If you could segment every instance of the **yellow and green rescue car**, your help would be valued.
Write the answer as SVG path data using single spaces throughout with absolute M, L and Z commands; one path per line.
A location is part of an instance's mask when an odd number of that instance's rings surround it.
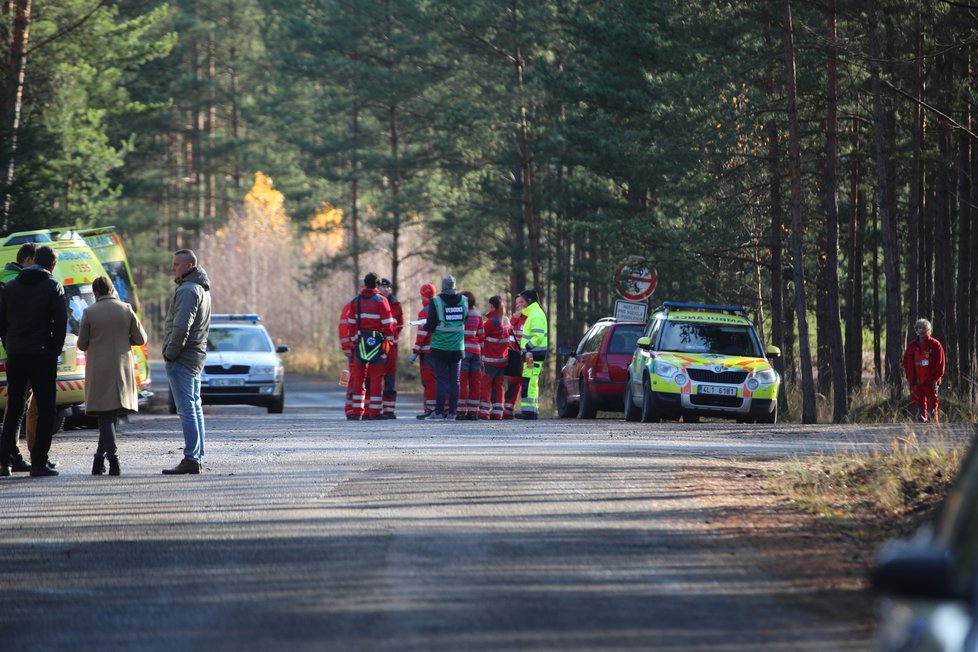
M 624 417 L 629 421 L 657 422 L 663 419 L 697 420 L 704 416 L 735 419 L 741 422 L 777 423 L 777 399 L 781 378 L 768 361 L 782 354 L 776 346 L 769 346 L 765 352 L 745 307 L 666 302 L 651 317 L 642 336 L 638 340 L 628 372 L 624 396 Z

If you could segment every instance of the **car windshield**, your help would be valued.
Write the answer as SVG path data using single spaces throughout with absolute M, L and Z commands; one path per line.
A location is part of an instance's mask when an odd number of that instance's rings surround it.
M 220 327 L 212 326 L 208 335 L 207 352 L 272 352 L 272 344 L 267 334 L 262 328 L 254 327 Z
M 714 324 L 694 322 L 667 321 L 658 350 L 688 353 L 708 353 L 724 355 L 748 357 L 763 357 L 759 343 L 751 328 L 746 325 Z
M 614 333 L 608 347 L 608 354 L 626 354 L 630 355 L 634 352 L 637 340 L 641 335 L 645 325 L 617 325 L 614 330 Z

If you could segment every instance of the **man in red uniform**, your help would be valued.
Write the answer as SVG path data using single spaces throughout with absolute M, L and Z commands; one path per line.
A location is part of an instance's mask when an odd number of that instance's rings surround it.
M 424 419 L 435 410 L 436 380 L 434 370 L 428 359 L 430 348 L 430 334 L 424 328 L 422 323 L 427 320 L 430 303 L 436 292 L 436 287 L 429 283 L 420 286 L 420 295 L 422 299 L 422 307 L 418 314 L 418 319 L 422 324 L 418 330 L 410 359 L 412 363 L 420 357 L 420 374 L 423 387 L 424 404 L 423 413 L 417 416 L 418 419 Z
M 483 359 L 483 349 L 485 338 L 485 334 L 482 323 L 483 319 L 481 313 L 475 308 L 476 300 L 474 293 L 467 291 L 460 293 L 467 298 L 469 311 L 464 326 L 464 352 L 460 370 L 460 388 L 457 419 L 462 420 L 477 420 L 482 393 Z
M 939 341 L 932 337 L 932 325 L 927 319 L 919 319 L 914 326 L 916 336 L 908 345 L 903 361 L 905 373 L 910 386 L 911 406 L 913 410 L 915 421 L 921 422 L 931 421 L 938 424 L 938 389 L 945 371 L 945 357 L 943 348 Z
M 351 381 L 353 374 L 353 337 L 355 333 L 355 325 L 351 326 L 349 318 L 352 310 L 352 304 L 348 303 L 342 308 L 338 326 L 340 344 L 344 354 L 348 360 L 345 406 L 345 415 L 348 420 L 360 420 L 363 408 L 361 396 L 359 407 L 355 409 L 352 398 L 354 386 Z
M 522 375 L 516 376 L 507 376 L 507 385 L 504 403 L 503 419 L 513 419 L 516 411 L 516 405 L 520 403 L 520 396 L 522 385 Z M 526 306 L 526 300 L 518 294 L 514 302 L 514 312 L 510 319 L 511 328 L 517 350 L 521 350 L 522 342 L 522 331 L 526 318 L 522 315 L 522 311 Z
M 505 371 L 508 361 L 508 351 L 515 346 L 515 341 L 511 334 L 511 327 L 505 316 L 505 304 L 499 295 L 489 298 L 491 310 L 486 314 L 484 324 L 485 342 L 483 348 L 484 371 L 479 415 L 479 419 L 486 420 L 490 419 L 499 420 L 503 418 L 504 408 L 504 385 Z
M 349 302 L 347 314 L 348 332 L 352 333 L 351 337 L 353 366 L 350 382 L 352 386 L 351 399 L 355 416 L 360 415 L 363 420 L 381 419 L 383 382 L 386 366 L 386 355 L 389 339 L 395 334 L 395 322 L 386 298 L 382 296 L 377 288 L 379 277 L 371 271 L 364 277 L 364 285 L 357 297 Z M 366 387 L 369 380 L 369 397 Z
M 387 419 L 396 419 L 395 409 L 397 396 L 396 385 L 396 374 L 397 370 L 399 338 L 404 325 L 403 308 L 393 292 L 392 282 L 385 278 L 380 280 L 379 287 L 380 294 L 388 301 L 392 316 L 395 320 L 395 333 L 389 340 L 383 390 L 383 401 L 382 416 Z

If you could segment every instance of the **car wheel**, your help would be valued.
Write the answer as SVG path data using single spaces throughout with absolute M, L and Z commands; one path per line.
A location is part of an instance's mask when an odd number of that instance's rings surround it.
M 778 419 L 778 407 L 776 403 L 775 403 L 773 411 L 769 414 L 757 417 L 756 421 L 759 423 L 768 424 L 776 424 Z
M 700 417 L 698 414 L 692 415 L 686 414 L 682 414 L 682 421 L 685 423 L 700 423 Z
M 567 397 L 566 386 L 561 378 L 558 383 L 555 400 L 558 417 L 563 418 L 571 418 L 577 415 L 577 406 L 568 403 Z
M 632 396 L 632 384 L 630 379 L 626 381 L 626 385 L 624 397 L 624 417 L 626 421 L 634 422 L 639 421 L 641 414 L 641 409 L 635 405 Z
M 269 405 L 267 409 L 268 413 L 273 414 L 280 414 L 284 412 L 285 392 L 285 388 L 283 384 L 282 390 L 280 396 L 276 399 Z
M 661 419 L 658 408 L 651 390 L 648 377 L 643 384 L 643 397 L 641 409 L 640 420 L 646 423 L 658 423 Z
M 61 431 L 65 424 L 67 416 L 63 415 L 56 416 L 53 431 L 55 433 Z
M 579 404 L 578 418 L 585 419 L 592 419 L 596 418 L 597 412 L 597 405 L 595 401 L 591 396 L 585 381 L 582 377 L 579 382 L 579 393 L 580 397 Z

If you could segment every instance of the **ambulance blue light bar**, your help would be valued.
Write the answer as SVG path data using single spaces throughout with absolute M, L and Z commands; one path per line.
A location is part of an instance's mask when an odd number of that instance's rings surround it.
M 748 319 L 748 313 L 746 307 L 742 306 L 736 306 L 709 304 L 699 304 L 693 303 L 671 302 L 663 302 L 663 306 L 668 310 L 696 310 L 722 312 L 731 312 L 735 314 L 740 314 Z
M 260 322 L 260 316 L 256 313 L 251 313 L 247 314 L 211 314 L 211 321 L 229 322 L 233 322 L 237 321 L 257 323 Z

